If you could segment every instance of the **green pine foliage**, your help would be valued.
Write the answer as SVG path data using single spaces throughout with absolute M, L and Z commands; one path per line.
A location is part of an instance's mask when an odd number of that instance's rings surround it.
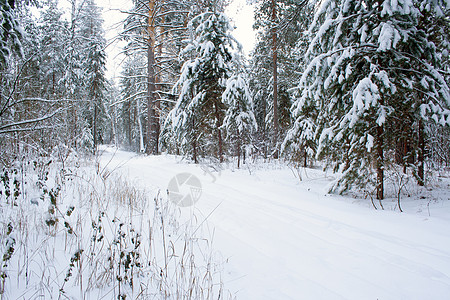
M 107 119 L 105 103 L 106 81 L 105 73 L 106 67 L 106 55 L 105 51 L 106 43 L 102 26 L 103 21 L 101 17 L 101 12 L 99 8 L 93 0 L 82 2 L 80 9 L 80 20 L 79 33 L 81 44 L 82 55 L 84 58 L 82 68 L 84 70 L 83 83 L 85 90 L 84 100 L 90 105 L 82 105 L 82 113 L 85 121 L 83 132 L 87 132 L 88 140 L 92 137 L 92 141 L 87 143 L 88 149 L 95 152 L 97 145 L 103 142 L 103 137 Z
M 273 134 L 274 115 L 273 102 L 273 52 L 275 47 L 277 53 L 277 106 L 280 141 L 284 138 L 287 131 L 292 125 L 292 118 L 290 109 L 293 103 L 293 97 L 290 91 L 299 80 L 301 67 L 299 63 L 302 59 L 297 46 L 303 38 L 303 33 L 310 22 L 312 8 L 307 5 L 308 1 L 296 0 L 277 0 L 275 4 L 276 18 L 273 20 L 272 1 L 256 1 L 254 29 L 258 30 L 257 42 L 250 61 L 250 71 L 252 75 L 250 88 L 254 96 L 256 118 L 258 123 L 257 146 L 264 154 L 267 142 Z M 276 34 L 276 45 L 274 45 L 273 36 L 274 30 Z
M 169 115 L 166 125 L 171 127 L 170 131 L 174 133 L 177 141 L 184 154 L 193 154 L 194 161 L 198 160 L 199 155 L 214 155 L 220 159 L 223 153 L 223 145 L 221 128 L 225 115 L 227 107 L 222 100 L 222 95 L 225 90 L 226 81 L 231 75 L 235 62 L 230 49 L 236 48 L 236 42 L 228 32 L 232 29 L 227 17 L 222 13 L 208 11 L 193 18 L 189 25 L 192 29 L 193 38 L 185 49 L 183 53 L 186 60 L 182 68 L 180 77 L 174 89 L 179 93 L 178 101 Z
M 66 21 L 62 11 L 58 7 L 57 1 L 51 0 L 41 3 L 32 13 L 28 1 L 16 3 L 15 12 L 9 14 L 16 24 L 21 24 L 21 35 L 22 55 L 14 55 L 12 51 L 8 57 L 8 63 L 0 69 L 0 136 L 5 142 L 0 145 L 0 151 L 7 162 L 9 154 L 13 155 L 16 142 L 24 146 L 20 151 L 36 151 L 51 152 L 56 148 L 81 149 L 86 145 L 91 152 L 98 143 L 107 141 L 103 138 L 107 123 L 107 116 L 104 104 L 106 88 L 105 69 L 106 60 L 105 51 L 106 43 L 101 25 L 100 10 L 92 1 L 84 1 L 78 6 L 73 5 L 70 17 L 71 21 Z M 6 45 L 11 45 L 10 34 Z M 9 5 L 1 5 L 2 10 Z
M 222 96 L 222 101 L 227 107 L 227 111 L 224 118 L 222 128 L 225 133 L 225 138 L 231 145 L 234 144 L 234 149 L 231 149 L 231 155 L 237 154 L 238 158 L 243 150 L 243 146 L 251 143 L 251 134 L 257 130 L 257 123 L 253 111 L 253 103 L 246 80 L 242 75 L 236 75 L 231 77 L 227 81 L 226 88 Z
M 382 174 L 391 159 L 390 153 L 395 150 L 395 141 L 406 140 L 409 148 L 401 157 L 401 162 L 415 161 L 417 166 L 419 146 L 416 142 L 420 133 L 419 124 L 433 120 L 443 126 L 450 125 L 450 100 L 449 87 L 445 78 L 443 58 L 448 55 L 448 16 L 450 2 L 446 1 L 354 1 L 343 0 L 318 2 L 315 16 L 309 31 L 311 37 L 306 56 L 306 67 L 297 90 L 297 100 L 293 106 L 295 124 L 285 142 L 301 146 L 318 139 L 317 157 L 328 161 L 334 171 L 340 171 L 341 175 L 332 189 L 342 192 L 353 186 L 367 187 L 371 185 L 379 187 Z M 375 179 L 375 166 L 378 171 L 377 183 Z
M 4 68 L 8 63 L 9 57 L 11 54 L 11 50 L 23 57 L 21 39 L 23 35 L 23 31 L 18 21 L 15 10 L 15 1 L 0 0 L 0 70 Z

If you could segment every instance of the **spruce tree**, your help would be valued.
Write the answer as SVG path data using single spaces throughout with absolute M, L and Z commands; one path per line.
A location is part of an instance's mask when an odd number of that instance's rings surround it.
M 129 56 L 147 56 L 145 78 L 147 85 L 145 89 L 147 96 L 146 102 L 147 112 L 145 120 L 146 127 L 145 134 L 146 153 L 151 154 L 159 153 L 159 144 L 160 126 L 164 117 L 173 106 L 170 101 L 173 101 L 174 96 L 171 91 L 179 73 L 181 66 L 178 60 L 178 55 L 183 47 L 183 41 L 187 39 L 187 21 L 191 14 L 198 9 L 196 5 L 198 1 L 182 1 L 178 0 L 162 1 L 153 0 L 149 1 L 141 0 L 133 0 L 133 7 L 125 21 L 122 37 L 128 43 L 124 51 Z
M 271 141 L 270 154 L 274 156 L 278 155 L 280 143 L 283 139 L 287 130 L 291 125 L 291 117 L 290 108 L 292 104 L 292 97 L 288 90 L 294 87 L 299 77 L 299 71 L 298 58 L 295 52 L 296 46 L 308 24 L 310 9 L 305 0 L 278 0 L 276 1 L 256 1 L 254 28 L 259 31 L 258 40 L 251 58 L 251 89 L 255 97 L 255 105 L 259 130 L 258 136 L 261 146 L 265 148 L 269 141 Z
M 66 60 L 65 58 L 67 54 L 66 50 L 67 44 L 70 39 L 68 22 L 62 19 L 63 12 L 58 9 L 57 1 L 47 1 L 47 7 L 42 12 L 39 19 L 38 35 L 40 47 L 40 79 L 48 83 L 48 84 L 41 87 L 43 89 L 41 97 L 49 99 L 57 99 L 67 97 L 63 82 L 66 66 Z
M 120 106 L 120 112 L 122 128 L 122 132 L 124 136 L 126 147 L 134 151 L 145 152 L 144 132 L 146 103 L 146 92 L 148 86 L 146 82 L 146 57 L 138 53 L 134 55 L 126 58 L 121 76 L 120 84 L 121 100 L 115 106 Z
M 226 84 L 226 88 L 222 96 L 222 101 L 227 107 L 222 127 L 225 134 L 225 140 L 227 140 L 234 149 L 232 150 L 238 159 L 238 167 L 239 169 L 241 154 L 244 146 L 250 142 L 252 132 L 257 129 L 257 125 L 253 110 L 253 102 L 249 91 L 247 82 L 242 75 L 235 75 L 228 79 Z
M 407 115 L 416 128 L 407 136 L 411 140 L 419 139 L 425 122 L 431 118 L 445 126 L 449 125 L 449 88 L 442 71 L 441 57 L 448 53 L 448 40 L 440 42 L 438 48 L 433 33 L 428 31 L 424 22 L 431 16 L 436 30 L 447 30 L 449 1 L 365 1 L 333 0 L 319 3 L 310 29 L 311 39 L 307 54 L 307 66 L 298 86 L 299 96 L 293 108 L 297 112 L 295 121 L 298 128 L 309 118 L 307 111 L 316 111 L 315 124 L 319 139 L 317 153 L 319 158 L 328 158 L 334 170 L 343 172 L 332 189 L 343 191 L 354 185 L 361 186 L 372 185 L 376 190 L 377 199 L 384 199 L 384 174 L 392 147 L 388 141 L 400 138 L 398 133 L 393 130 Z M 288 138 L 289 140 L 299 138 L 295 131 Z
M 177 104 L 171 112 L 167 124 L 171 126 L 185 153 L 192 153 L 193 159 L 197 163 L 199 155 L 215 155 L 221 162 L 223 158 L 224 148 L 223 133 L 221 128 L 227 108 L 222 99 L 222 95 L 225 90 L 226 81 L 230 76 L 235 62 L 231 51 L 236 45 L 236 41 L 228 32 L 232 29 L 228 19 L 224 14 L 213 11 L 208 11 L 193 18 L 189 25 L 192 29 L 193 37 L 189 44 L 184 51 L 185 62 L 182 68 L 180 77 L 176 85 L 176 89 L 179 93 Z
M 5 67 L 12 50 L 16 53 L 20 55 L 22 54 L 22 47 L 20 39 L 22 39 L 23 31 L 19 24 L 18 19 L 16 15 L 15 8 L 16 1 L 12 0 L 0 0 L 0 69 Z
M 105 51 L 106 43 L 102 26 L 101 12 L 100 9 L 93 0 L 87 0 L 82 3 L 80 10 L 80 23 L 79 32 L 81 44 L 84 53 L 82 53 L 83 59 L 82 67 L 84 71 L 83 82 L 86 92 L 84 99 L 88 101 L 89 105 L 83 107 L 83 115 L 86 122 L 84 130 L 85 133 L 92 136 L 92 145 L 94 153 L 98 145 L 102 140 L 106 118 L 106 109 L 104 105 L 105 98 L 106 84 L 105 69 L 106 71 L 106 55 Z

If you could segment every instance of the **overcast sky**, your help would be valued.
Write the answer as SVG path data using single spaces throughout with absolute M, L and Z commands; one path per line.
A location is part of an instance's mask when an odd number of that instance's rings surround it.
M 114 78 L 120 75 L 120 66 L 124 56 L 120 54 L 125 43 L 121 43 L 116 40 L 117 35 L 123 28 L 122 22 L 126 15 L 120 12 L 125 11 L 130 9 L 132 5 L 132 1 L 116 0 L 96 0 L 97 4 L 103 9 L 104 27 L 109 46 L 106 49 L 108 57 L 107 70 L 107 78 Z M 236 28 L 232 33 L 235 38 L 242 44 L 244 53 L 248 55 L 253 48 L 255 41 L 255 35 L 252 29 L 253 19 L 253 8 L 246 4 L 246 0 L 233 0 L 226 12 Z M 60 4 L 69 14 L 70 6 L 67 0 L 61 0 Z
M 242 44 L 245 54 L 249 55 L 252 50 L 255 43 L 255 32 L 251 29 L 254 21 L 253 15 L 254 17 L 253 7 L 246 4 L 246 0 L 234 0 L 227 9 L 226 13 L 232 20 L 236 28 L 232 33 L 235 38 Z

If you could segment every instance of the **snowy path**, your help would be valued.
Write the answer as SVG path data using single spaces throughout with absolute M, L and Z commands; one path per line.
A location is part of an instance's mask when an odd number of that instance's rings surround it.
M 202 184 L 203 193 L 196 207 L 197 215 L 204 218 L 209 215 L 208 220 L 209 227 L 214 231 L 213 243 L 227 260 L 224 284 L 240 299 L 450 299 L 450 219 L 428 217 L 413 213 L 400 213 L 392 211 L 377 211 L 367 206 L 352 204 L 350 200 L 335 196 L 325 195 L 324 190 L 328 181 L 321 172 L 311 170 L 308 178 L 300 183 L 288 168 L 277 170 L 252 170 L 251 176 L 248 170 L 227 170 L 214 174 L 216 180 L 197 165 L 181 163 L 174 156 L 142 157 L 124 152 L 113 153 L 110 149 L 102 156 L 102 166 L 112 159 L 106 168 L 111 170 L 120 165 L 117 171 L 128 175 L 150 190 L 165 190 L 170 179 L 178 173 L 189 172 L 197 176 Z

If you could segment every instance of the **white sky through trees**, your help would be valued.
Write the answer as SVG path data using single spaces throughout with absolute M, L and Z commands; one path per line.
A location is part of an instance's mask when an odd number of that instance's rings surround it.
M 126 11 L 131 9 L 132 5 L 132 1 L 114 0 L 96 0 L 97 5 L 102 8 L 102 12 L 104 20 L 104 27 L 108 44 L 106 51 L 108 56 L 107 59 L 107 70 L 106 74 L 107 78 L 115 78 L 120 75 L 121 66 L 124 56 L 121 52 L 125 43 L 117 40 L 117 36 L 123 29 L 123 21 L 126 15 L 120 11 Z M 254 47 L 255 39 L 255 34 L 252 28 L 253 21 L 253 7 L 247 4 L 245 0 L 233 0 L 229 7 L 226 8 L 226 13 L 236 28 L 232 33 L 235 38 L 242 44 L 244 53 L 248 56 Z M 66 13 L 66 17 L 70 15 L 70 4 L 68 0 L 61 0 L 60 5 Z
M 232 23 L 236 28 L 233 32 L 233 36 L 242 44 L 244 52 L 247 56 L 252 51 L 255 43 L 255 33 L 252 28 L 254 20 L 254 10 L 253 6 L 246 4 L 246 0 L 233 0 L 233 1 L 228 8 L 227 6 L 226 13 L 232 21 Z

